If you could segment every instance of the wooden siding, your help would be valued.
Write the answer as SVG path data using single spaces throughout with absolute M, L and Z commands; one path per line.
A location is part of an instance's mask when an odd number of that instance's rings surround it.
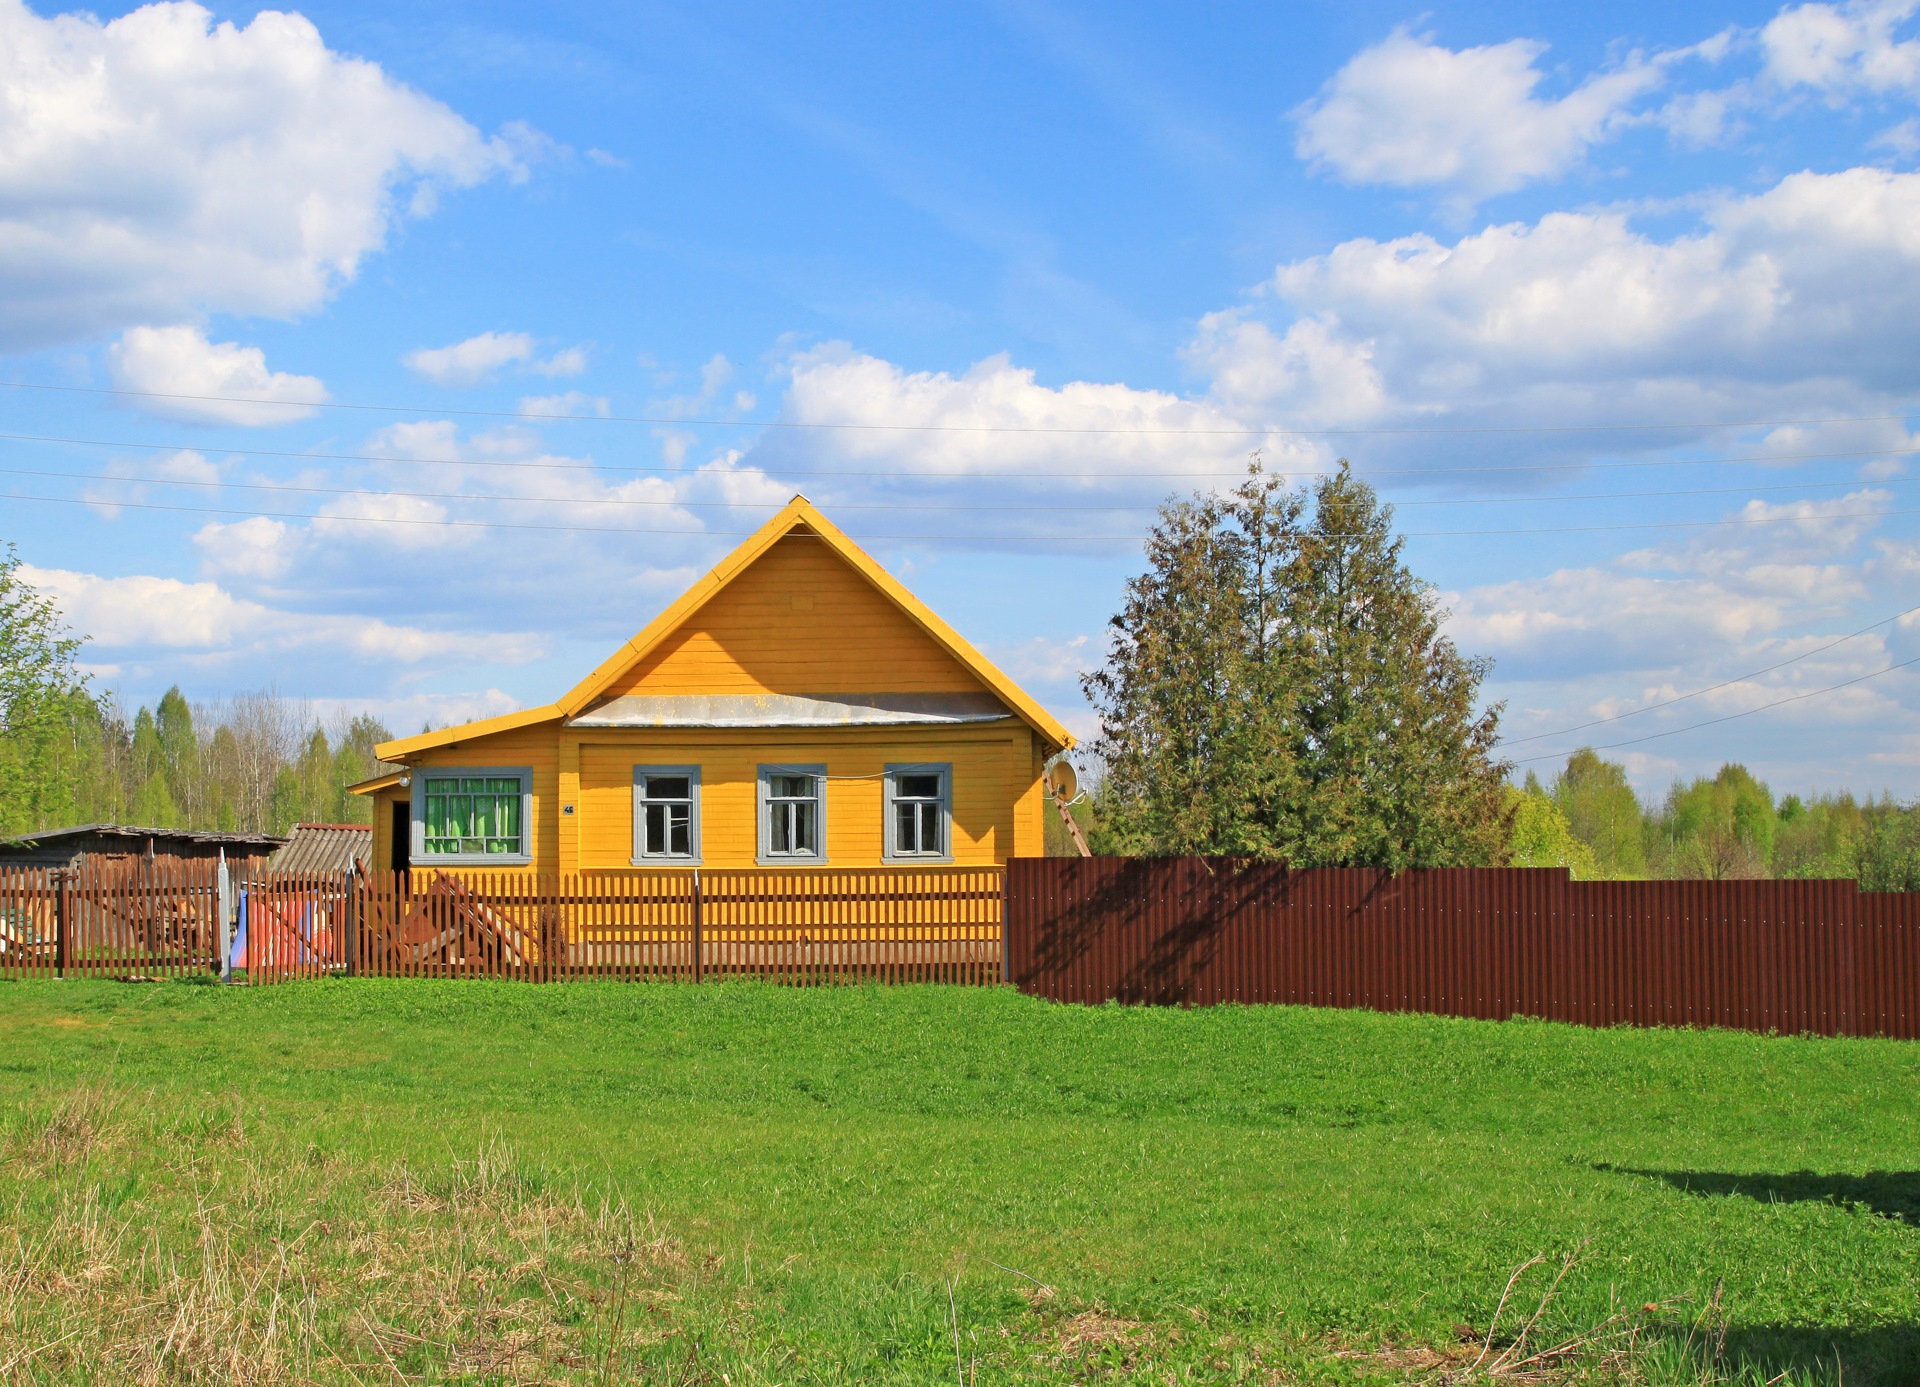
M 635 693 L 666 694 L 974 692 L 984 688 L 980 680 L 827 545 L 811 536 L 793 535 L 780 540 L 689 619 L 683 627 L 606 690 L 606 697 Z
M 636 764 L 700 765 L 702 865 L 716 869 L 754 866 L 758 849 L 758 767 L 763 764 L 826 764 L 826 862 L 832 867 L 877 867 L 883 865 L 883 772 L 888 763 L 937 762 L 952 764 L 952 850 L 955 865 L 995 865 L 1019 849 L 1023 796 L 1030 774 L 1032 734 L 1022 725 L 1012 732 L 1004 724 L 990 729 L 868 729 L 822 732 L 787 729 L 711 731 L 583 732 L 579 755 L 579 871 L 630 868 L 633 855 L 632 772 Z

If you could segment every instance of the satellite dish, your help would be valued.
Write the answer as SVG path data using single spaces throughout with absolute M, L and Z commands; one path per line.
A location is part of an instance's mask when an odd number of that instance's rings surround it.
M 1078 793 L 1077 773 L 1071 763 L 1063 759 L 1054 763 L 1047 772 L 1049 788 L 1056 797 L 1063 801 L 1071 801 Z

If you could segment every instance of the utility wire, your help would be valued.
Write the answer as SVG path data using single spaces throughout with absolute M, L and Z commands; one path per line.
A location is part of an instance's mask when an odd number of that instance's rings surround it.
M 1873 672 L 1819 689 L 1803 692 L 1736 713 L 1669 730 L 1592 748 L 1597 751 L 1616 749 L 1640 744 L 1743 718 L 1778 707 L 1816 697 L 1859 684 L 1920 663 L 1920 655 Z M 1519 759 L 1513 764 L 1524 765 L 1542 761 L 1558 760 L 1562 752 Z
M 1646 705 L 1640 708 L 1552 732 L 1542 733 L 1502 741 L 1502 746 L 1515 746 L 1540 740 L 1561 737 L 1596 726 L 1612 723 L 1687 701 L 1784 668 L 1835 648 L 1878 628 L 1920 611 L 1917 605 L 1811 650 L 1777 663 L 1683 695 Z
M 688 427 L 737 427 L 767 429 L 886 431 L 948 433 L 1258 437 L 1269 436 L 1312 437 L 1355 436 L 1529 434 L 1786 427 L 1844 423 L 1903 422 L 1920 415 L 1920 411 L 1885 415 L 1738 421 L 1682 421 L 1520 426 L 1418 426 L 1329 429 L 1285 429 L 1276 427 L 1170 428 L 1119 426 L 999 425 L 763 420 L 633 415 L 593 415 L 447 408 L 331 401 L 297 401 L 96 387 L 64 386 L 15 381 L 0 383 L 5 388 L 129 398 L 365 412 L 438 414 L 490 418 L 555 420 Z
M 226 480 L 204 481 L 184 478 L 0 467 L 0 475 L 69 479 L 89 482 L 182 487 L 217 487 L 279 493 L 482 502 L 527 505 L 558 505 L 738 509 L 743 504 L 735 501 L 507 495 L 411 491 L 371 488 L 320 487 L 290 483 L 250 483 Z M 1417 499 L 1392 502 L 1393 506 L 1447 506 L 1614 500 L 1728 495 L 1862 486 L 1857 480 L 1730 488 L 1701 488 L 1632 492 Z M 835 502 L 834 510 L 1010 512 L 1135 512 L 1157 510 L 1157 502 L 1125 504 L 990 504 L 935 502 Z M 1920 477 L 1891 479 L 1879 485 L 1909 485 L 1920 481 Z
M 180 443 L 154 443 L 0 432 L 0 441 L 173 452 L 190 452 L 303 461 L 336 461 L 554 471 L 568 470 L 682 477 L 696 474 L 680 468 L 567 461 L 421 457 L 404 455 L 278 450 Z M 1920 448 L 1699 458 L 1677 458 L 1603 462 L 1567 462 L 1409 468 L 1354 468 L 1354 474 L 1363 477 L 1429 477 L 1489 473 L 1532 472 L 1821 461 L 1920 456 Z M 1219 471 L 1042 471 L 939 473 L 901 470 L 764 469 L 769 478 L 850 477 L 958 483 L 998 479 L 1057 478 L 1117 481 L 1152 478 L 1201 479 L 1212 477 L 1245 477 L 1245 467 Z
M 84 498 L 40 496 L 6 492 L 0 500 L 201 514 L 349 523 L 369 523 L 485 529 L 525 530 L 570 533 L 676 535 L 692 538 L 749 536 L 756 530 L 650 529 L 500 521 L 325 515 Z M 1400 531 L 1403 537 L 1465 537 L 1703 528 L 1875 518 L 1920 514 L 1920 507 L 1888 510 L 1834 512 L 1823 515 L 1752 517 L 1699 521 L 1656 521 L 1574 526 L 1420 531 Z M 975 543 L 981 542 L 1138 544 L 1147 537 L 1142 534 L 1110 535 L 1076 535 L 893 533 L 870 533 L 851 537 L 866 540 Z M 1360 536 L 1334 535 L 1328 538 L 1347 538 Z

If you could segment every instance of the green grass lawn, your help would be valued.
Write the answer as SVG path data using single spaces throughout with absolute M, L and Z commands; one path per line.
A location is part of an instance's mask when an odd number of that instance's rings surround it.
M 569 1382 L 1448 1381 L 1473 1368 L 1570 1381 L 1920 1383 L 1920 1044 L 1579 1028 L 1282 1008 L 1183 1010 L 1059 1007 L 998 990 L 431 983 L 366 980 L 238 989 L 178 984 L 0 983 L 0 1381 L 564 1381 Z M 1585 1340 L 1566 1355 L 1526 1362 L 1567 1339 Z

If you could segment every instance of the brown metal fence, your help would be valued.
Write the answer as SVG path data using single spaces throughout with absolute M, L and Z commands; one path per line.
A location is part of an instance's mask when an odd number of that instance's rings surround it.
M 997 984 L 1003 975 L 1001 870 L 952 868 L 779 872 L 732 871 L 554 876 L 427 871 L 329 876 L 265 876 L 244 883 L 244 938 L 236 956 L 251 983 L 339 973 L 402 977 L 501 977 L 543 982 L 588 977 L 641 981 L 750 976 L 803 984 L 859 980 Z
M 0 977 L 152 977 L 210 973 L 217 968 L 220 932 L 218 862 L 161 859 L 91 861 L 65 868 L 0 867 Z
M 1576 883 L 1558 869 L 1306 870 L 1205 859 L 1015 859 L 1007 879 L 1008 977 L 1024 991 L 1062 1001 L 1184 1004 L 1274 1002 L 1502 1019 L 1522 1015 L 1600 1026 L 1625 1023 L 1920 1038 L 1920 894 L 1862 893 L 1849 881 Z

